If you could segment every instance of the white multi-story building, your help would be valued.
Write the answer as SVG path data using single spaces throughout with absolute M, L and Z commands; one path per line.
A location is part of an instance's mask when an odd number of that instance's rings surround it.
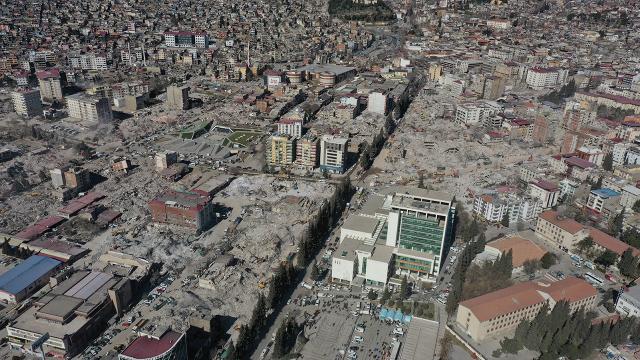
M 321 170 L 333 173 L 342 173 L 346 170 L 347 160 L 347 153 L 349 139 L 345 138 L 328 135 L 324 135 L 321 139 L 320 144 L 320 166 Z
M 628 209 L 632 209 L 632 208 L 637 201 L 640 200 L 640 189 L 635 186 L 627 185 L 622 188 L 622 194 L 620 204 L 621 205 Z
M 497 223 L 501 221 L 510 208 L 508 202 L 501 200 L 496 194 L 486 194 L 484 195 L 475 196 L 474 202 L 473 213 L 489 222 Z
M 587 200 L 586 206 L 591 209 L 599 213 L 610 213 L 619 203 L 621 198 L 621 194 L 611 189 L 605 188 L 600 189 L 592 190 Z
M 541 89 L 548 88 L 563 84 L 565 83 L 568 75 L 567 71 L 563 69 L 549 68 L 533 67 L 527 71 L 526 82 L 531 88 L 536 89 Z
M 99 71 L 106 71 L 108 68 L 106 55 L 97 55 L 92 53 L 90 54 L 83 54 L 75 56 L 71 56 L 68 58 L 69 62 L 69 66 L 74 69 L 90 70 Z
M 631 145 L 628 143 L 618 143 L 613 146 L 612 155 L 612 162 L 614 166 L 621 166 L 625 164 L 625 161 L 627 150 Z
M 371 112 L 386 115 L 388 111 L 388 106 L 389 100 L 388 95 L 382 92 L 377 91 L 369 93 L 368 100 L 367 110 Z
M 617 300 L 615 310 L 624 317 L 640 317 L 640 285 L 636 285 L 632 287 L 621 293 Z
M 557 186 L 553 183 L 549 181 L 543 180 L 539 180 L 529 183 L 529 195 L 533 198 L 538 199 L 541 203 L 541 208 L 546 209 L 553 207 L 557 205 L 560 192 Z
M 113 120 L 113 116 L 110 102 L 107 97 L 101 97 L 84 93 L 80 93 L 72 95 L 67 98 L 67 103 L 69 110 L 69 116 L 84 121 L 93 123 L 104 122 L 109 122 Z
M 629 148 L 628 146 L 625 156 L 625 160 L 624 164 L 632 165 L 636 165 L 640 164 L 640 148 L 639 148 L 635 146 L 630 146 Z
M 282 134 L 286 134 L 296 138 L 302 137 L 302 131 L 303 119 L 282 119 L 277 123 L 278 129 L 278 133 Z
M 14 107 L 16 113 L 27 117 L 31 117 L 39 115 L 42 115 L 43 106 L 41 100 L 40 93 L 38 89 L 27 89 L 23 90 L 17 90 L 12 93 L 12 99 Z
M 577 191 L 580 184 L 576 181 L 569 178 L 565 178 L 559 182 L 560 197 L 571 196 L 575 195 Z
M 455 122 L 461 125 L 472 125 L 480 123 L 493 116 L 497 113 L 497 109 L 484 103 L 467 103 L 459 105 L 456 109 L 456 113 Z

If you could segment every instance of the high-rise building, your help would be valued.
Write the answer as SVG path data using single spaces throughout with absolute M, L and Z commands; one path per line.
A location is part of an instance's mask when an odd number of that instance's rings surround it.
M 43 106 L 41 100 L 40 93 L 38 89 L 29 89 L 25 90 L 17 90 L 12 93 L 12 99 L 14 107 L 16 113 L 27 117 L 31 117 L 39 115 L 42 115 Z
M 272 166 L 291 165 L 295 159 L 296 147 L 296 138 L 286 134 L 274 134 L 268 139 L 266 146 L 266 158 L 267 164 Z
M 167 87 L 167 100 L 166 105 L 171 109 L 176 109 L 185 110 L 190 108 L 189 93 L 191 87 L 185 86 L 178 86 L 172 85 Z
M 387 94 L 377 91 L 369 93 L 368 100 L 367 110 L 371 112 L 386 115 L 388 111 L 389 98 Z
M 62 85 L 61 76 L 59 69 L 49 69 L 51 70 L 38 71 L 36 75 L 38 79 L 40 92 L 42 101 L 44 102 L 63 101 Z
M 452 236 L 456 209 L 451 195 L 427 191 L 416 188 L 400 187 L 385 195 L 376 195 L 370 198 L 360 214 L 349 216 L 340 230 L 340 244 L 334 253 L 332 261 L 332 280 L 351 284 L 356 277 L 362 278 L 367 286 L 384 287 L 390 277 L 400 278 L 405 275 L 415 279 L 427 281 L 435 281 L 442 266 L 442 262 L 453 240 Z
M 337 137 L 329 135 L 324 135 L 321 140 L 320 153 L 320 166 L 321 170 L 333 173 L 342 173 L 346 170 L 347 160 L 347 151 L 349 139 L 347 138 Z
M 175 47 L 182 48 L 208 48 L 208 35 L 205 33 L 196 33 L 188 31 L 171 31 L 164 33 L 165 46 L 173 48 Z
M 505 88 L 505 79 L 501 77 L 494 76 L 490 76 L 485 79 L 483 88 L 483 92 L 482 97 L 489 100 L 495 100 L 502 96 L 504 92 Z
M 112 108 L 109 99 L 106 97 L 102 97 L 85 93 L 80 93 L 69 96 L 67 103 L 69 110 L 69 116 L 80 120 L 94 123 L 107 122 L 113 120 Z
M 319 139 L 314 134 L 308 133 L 301 138 L 297 140 L 296 147 L 296 159 L 295 161 L 298 166 L 308 169 L 313 169 L 318 166 L 319 156 Z
M 277 123 L 278 129 L 278 133 L 283 134 L 287 134 L 299 138 L 302 136 L 302 129 L 303 121 L 300 117 L 300 119 L 282 119 Z

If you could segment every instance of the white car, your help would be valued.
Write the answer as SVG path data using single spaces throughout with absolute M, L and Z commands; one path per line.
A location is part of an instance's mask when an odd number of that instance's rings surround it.
M 364 332 L 364 328 L 360 326 L 357 326 L 355 329 L 356 332 L 362 333 Z
M 364 341 L 364 338 L 361 336 L 355 336 L 353 340 L 355 342 L 360 343 Z
M 394 335 L 398 335 L 402 336 L 404 333 L 402 329 L 398 327 L 394 329 L 393 333 Z

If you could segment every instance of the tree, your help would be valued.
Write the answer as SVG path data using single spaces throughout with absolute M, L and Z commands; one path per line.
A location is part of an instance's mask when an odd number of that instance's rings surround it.
M 385 287 L 385 288 L 382 295 L 380 300 L 380 304 L 383 305 L 388 301 L 391 295 L 391 294 L 387 287 Z
M 452 335 L 448 332 L 446 332 L 444 336 L 441 338 L 440 343 L 440 350 L 439 359 L 442 360 L 447 360 L 450 358 L 451 352 L 453 345 L 453 339 Z
M 604 156 L 602 166 L 604 170 L 608 171 L 612 171 L 613 169 L 613 157 L 611 152 L 609 153 L 608 153 Z
M 283 320 L 277 330 L 275 336 L 273 347 L 273 357 L 277 359 L 283 357 L 286 353 L 286 333 L 288 320 Z
M 601 188 L 602 187 L 602 183 L 603 179 L 602 177 L 603 176 L 599 177 L 597 181 L 591 185 L 591 190 L 596 190 Z
M 543 269 L 548 269 L 556 263 L 556 255 L 550 252 L 546 252 L 542 257 L 540 262 Z
M 263 294 L 259 294 L 258 299 L 253 311 L 251 319 L 249 325 L 250 330 L 255 334 L 256 333 L 265 326 L 266 322 L 267 307 L 266 300 L 265 296 Z
M 622 232 L 625 215 L 625 208 L 623 207 L 621 211 L 614 217 L 610 224 L 610 230 L 613 236 L 615 237 L 619 237 Z
M 617 258 L 617 254 L 607 249 L 598 256 L 595 261 L 600 264 L 604 266 L 606 268 L 614 264 L 615 264 Z
M 510 227 L 509 226 L 509 217 L 508 212 L 504 214 L 501 220 L 501 225 L 506 228 Z
M 632 208 L 633 211 L 636 212 L 640 212 L 640 200 L 637 200 L 634 204 Z
M 317 265 L 314 260 L 313 266 L 312 264 L 310 275 L 310 278 L 315 281 L 318 281 L 319 279 L 320 272 Z
M 368 299 L 371 301 L 372 301 L 376 300 L 378 296 L 377 292 L 376 292 L 372 289 L 370 289 L 367 295 Z
M 524 272 L 528 275 L 533 275 L 539 269 L 540 265 L 540 261 L 533 259 L 527 259 L 523 264 Z
M 400 291 L 399 298 L 403 300 L 407 298 L 408 294 L 408 283 L 407 276 L 405 275 L 402 280 L 400 288 Z
M 630 277 L 635 277 L 638 267 L 638 263 L 636 259 L 633 254 L 631 247 L 629 247 L 622 254 L 618 263 L 618 267 L 623 275 Z
M 580 253 L 584 254 L 592 248 L 594 244 L 593 238 L 591 236 L 587 236 L 581 240 L 576 244 L 576 247 Z
M 421 172 L 419 175 L 418 184 L 418 188 L 424 189 L 425 188 L 424 183 L 424 174 Z

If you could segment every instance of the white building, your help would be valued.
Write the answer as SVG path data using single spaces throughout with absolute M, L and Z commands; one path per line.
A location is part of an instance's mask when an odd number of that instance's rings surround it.
M 640 317 L 640 285 L 636 285 L 631 287 L 626 291 L 621 294 L 618 298 L 615 309 L 618 313 L 624 317 L 629 317 L 631 316 L 636 317 Z
M 550 88 L 558 85 L 565 84 L 568 74 L 567 70 L 562 69 L 550 68 L 533 67 L 527 71 L 526 80 L 527 85 L 534 89 L 539 89 Z
M 69 115 L 70 117 L 93 123 L 104 122 L 110 122 L 113 118 L 111 104 L 108 98 L 91 95 L 84 93 L 80 93 L 69 96 L 67 99 L 67 104 L 69 111 Z
M 389 100 L 388 95 L 382 92 L 377 91 L 369 93 L 367 109 L 368 111 L 379 114 L 386 115 L 388 111 L 388 106 Z
M 497 223 L 501 221 L 509 209 L 509 204 L 505 201 L 501 200 L 497 195 L 489 194 L 475 196 L 474 200 L 473 213 L 489 222 Z
M 529 183 L 529 194 L 532 198 L 540 200 L 543 209 L 547 209 L 553 207 L 557 205 L 560 192 L 557 186 L 553 183 L 549 181 L 543 180 L 539 180 Z
M 347 152 L 349 140 L 350 139 L 328 135 L 324 135 L 321 139 L 320 158 L 320 168 L 322 171 L 326 171 L 330 173 L 342 173 L 346 170 L 347 162 Z
M 480 123 L 493 116 L 497 113 L 498 109 L 491 106 L 489 106 L 485 103 L 467 103 L 459 105 L 456 109 L 456 113 L 455 122 L 461 125 L 472 125 Z
M 621 166 L 625 164 L 625 161 L 627 150 L 630 146 L 630 144 L 628 143 L 618 143 L 613 146 L 612 155 L 612 162 L 614 166 Z
M 560 197 L 571 196 L 575 195 L 577 191 L 580 184 L 576 181 L 568 178 L 565 178 L 559 182 Z
M 599 213 L 603 213 L 607 210 L 610 211 L 612 206 L 619 204 L 621 198 L 621 194 L 613 190 L 606 188 L 592 190 L 587 200 L 586 206 L 591 209 Z
M 296 138 L 302 137 L 302 129 L 303 119 L 282 119 L 277 123 L 278 129 L 278 133 L 282 134 L 286 134 Z
M 340 244 L 333 254 L 332 265 L 332 280 L 350 284 L 357 283 L 381 288 L 395 275 L 396 282 L 403 275 L 427 281 L 435 281 L 441 268 L 440 260 L 447 247 L 451 245 L 453 221 L 455 214 L 451 196 L 413 188 L 400 187 L 387 195 L 377 195 L 370 197 L 360 214 L 351 216 L 341 228 Z
M 91 53 L 89 54 L 84 54 L 72 56 L 68 57 L 69 66 L 74 69 L 90 70 L 97 71 L 104 71 L 108 70 L 107 59 L 105 55 L 98 55 Z
M 624 164 L 631 165 L 636 165 L 640 164 L 640 148 L 639 148 L 635 146 L 630 146 L 627 150 L 626 154 L 625 155 L 625 160 Z
M 620 206 L 621 205 L 629 210 L 630 210 L 639 199 L 640 201 L 640 189 L 635 186 L 627 185 L 622 188 L 622 194 L 620 202 Z
M 41 100 L 40 93 L 38 89 L 29 89 L 27 90 L 17 90 L 12 93 L 12 99 L 14 108 L 17 114 L 22 115 L 27 117 L 31 117 L 39 115 L 42 115 L 43 106 Z

